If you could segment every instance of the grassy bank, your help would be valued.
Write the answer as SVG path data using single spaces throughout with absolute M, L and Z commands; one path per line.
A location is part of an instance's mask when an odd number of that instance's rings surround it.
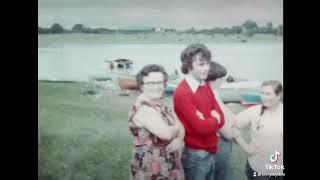
M 42 180 L 103 180 L 107 179 L 114 180 L 126 180 L 129 176 L 129 163 L 131 156 L 131 139 L 127 124 L 127 113 L 128 107 L 134 100 L 134 96 L 120 96 L 115 92 L 108 92 L 97 98 L 94 96 L 85 96 L 80 94 L 81 89 L 85 86 L 85 83 L 57 83 L 39 82 L 39 123 L 41 130 L 41 143 L 38 147 L 38 161 L 39 167 L 38 174 L 38 178 Z M 244 168 L 246 157 L 237 145 L 233 145 L 233 157 L 236 179 L 241 180 L 245 180 Z

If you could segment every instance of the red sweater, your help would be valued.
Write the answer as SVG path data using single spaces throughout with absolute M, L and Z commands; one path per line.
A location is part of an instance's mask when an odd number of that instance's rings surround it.
M 194 94 L 192 91 L 186 80 L 183 80 L 178 86 L 174 94 L 174 109 L 179 119 L 184 126 L 186 133 L 184 141 L 186 146 L 193 149 L 206 150 L 210 152 L 215 154 L 218 148 L 217 147 L 218 141 L 217 132 L 224 124 L 224 115 L 220 108 L 216 99 L 209 85 L 199 86 L 196 92 Z M 210 113 L 214 108 L 220 115 L 220 122 L 219 124 L 216 118 L 212 117 Z M 199 110 L 203 115 L 204 119 L 201 119 L 201 114 L 197 113 Z

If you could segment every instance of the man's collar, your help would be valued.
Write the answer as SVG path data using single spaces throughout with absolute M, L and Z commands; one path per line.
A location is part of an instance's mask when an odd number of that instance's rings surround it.
M 202 82 L 200 82 L 193 77 L 193 76 L 189 74 L 190 75 L 186 75 L 185 79 L 192 91 L 194 93 L 196 92 L 199 86 L 201 86 L 205 85 L 205 83 L 202 79 L 201 81 Z

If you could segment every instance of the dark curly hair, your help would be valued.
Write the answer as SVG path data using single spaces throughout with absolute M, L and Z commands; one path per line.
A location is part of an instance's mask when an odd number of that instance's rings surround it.
M 227 75 L 227 71 L 225 67 L 220 64 L 216 62 L 211 61 L 210 64 L 210 69 L 208 73 L 208 75 L 206 81 L 206 82 L 213 81 L 214 81 L 219 78 L 225 77 Z
M 211 61 L 211 53 L 210 51 L 205 45 L 201 44 L 190 44 L 182 51 L 181 56 L 180 58 L 182 63 L 181 70 L 183 74 L 187 74 L 192 68 L 192 62 L 195 61 L 195 58 L 197 54 L 200 54 L 202 60 L 203 59 L 209 61 Z

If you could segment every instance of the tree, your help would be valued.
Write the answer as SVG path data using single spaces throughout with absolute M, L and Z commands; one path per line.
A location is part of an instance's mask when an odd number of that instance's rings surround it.
M 232 32 L 238 34 L 239 34 L 243 31 L 242 30 L 241 26 L 232 26 Z
M 202 30 L 198 30 L 198 32 L 204 34 L 209 35 L 213 35 L 213 31 L 212 33 L 210 29 L 200 29 Z
M 271 33 L 276 36 L 278 34 L 279 34 L 278 30 L 279 29 L 275 28 L 271 30 Z
M 268 33 L 268 31 L 267 27 L 259 27 L 256 32 L 259 33 L 266 33 L 264 34 Z
M 53 34 L 58 33 L 62 33 L 63 32 L 63 28 L 60 24 L 56 23 L 54 23 L 51 27 L 50 29 L 51 33 L 55 33 Z
M 92 29 L 91 32 L 97 34 L 99 34 L 99 30 L 97 29 Z
M 43 28 L 39 27 L 38 28 L 38 33 L 40 34 L 44 34 L 45 32 Z
M 214 33 L 224 33 L 224 29 L 219 27 L 215 27 L 217 28 L 213 28 L 211 31 Z
M 50 33 L 50 30 L 48 28 L 44 28 L 38 27 L 38 34 L 46 34 Z
M 278 32 L 280 36 L 283 36 L 283 25 L 282 24 L 278 26 Z
M 272 30 L 273 28 L 273 26 L 271 22 L 268 22 L 266 25 L 268 30 Z
M 223 27 L 223 32 L 224 36 L 226 36 L 230 34 L 232 30 L 227 27 L 225 27 L 224 29 Z
M 270 22 L 269 21 L 266 25 L 267 33 L 276 35 L 277 33 L 277 29 L 274 29 L 272 23 Z
M 244 22 L 242 26 L 248 30 L 251 29 L 257 29 L 258 27 L 258 25 L 256 24 L 257 23 L 251 20 L 248 20 Z
M 250 38 L 254 36 L 255 32 L 255 30 L 254 29 L 250 29 L 246 31 L 248 32 L 246 33 L 249 38 L 250 36 Z
M 83 27 L 82 31 L 80 32 L 87 33 L 92 33 L 92 29 L 87 27 Z
M 256 31 L 257 33 L 258 25 L 256 24 L 257 23 L 251 20 L 248 20 L 244 22 L 242 26 L 246 29 L 246 35 L 247 33 L 248 37 L 252 37 L 255 33 Z
M 196 33 L 196 31 L 194 27 L 191 27 L 190 29 L 185 32 L 188 33 L 192 33 L 192 34 Z
M 75 32 L 83 32 L 84 26 L 83 24 L 76 24 L 72 27 L 72 31 Z

